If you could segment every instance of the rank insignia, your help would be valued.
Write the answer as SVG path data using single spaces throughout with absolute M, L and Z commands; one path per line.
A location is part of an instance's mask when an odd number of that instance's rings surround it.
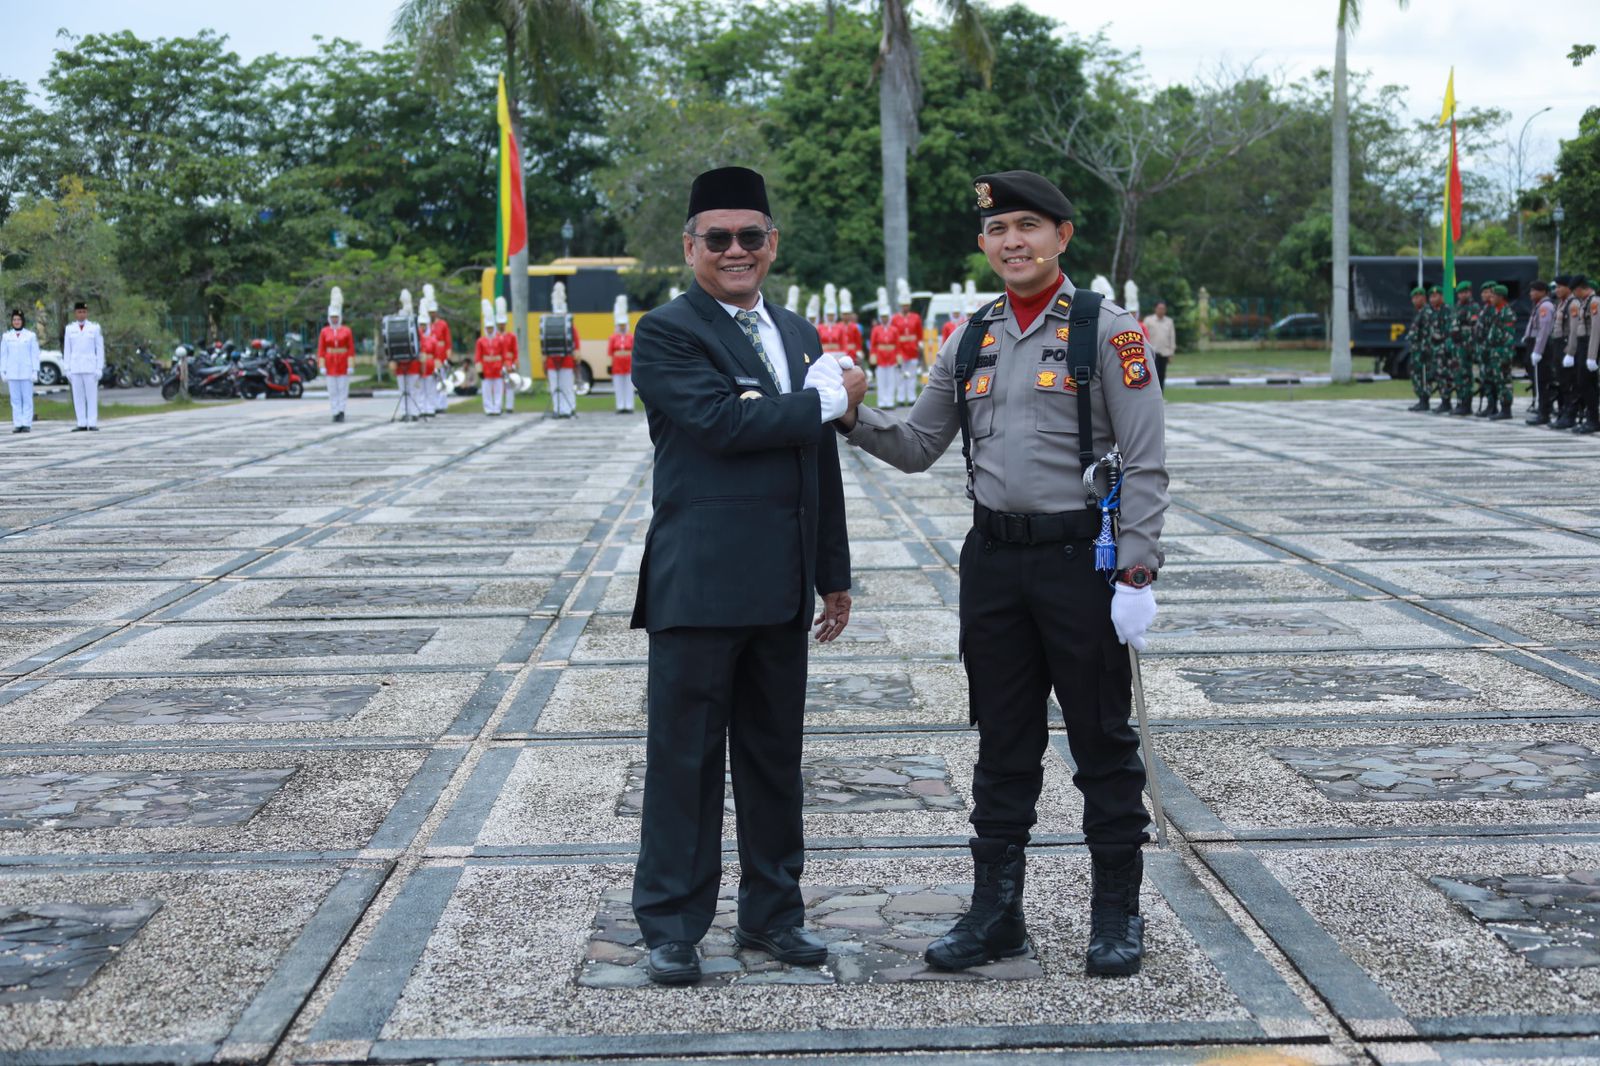
M 1062 296 L 1057 298 L 1056 305 L 1061 310 L 1070 310 L 1070 300 L 1064 296 Z
M 989 347 L 994 345 L 997 343 L 996 339 L 992 333 L 985 331 L 980 347 Z
M 1119 333 L 1111 338 L 1110 343 L 1115 347 L 1121 348 L 1133 343 L 1144 341 L 1143 332 L 1136 330 L 1129 330 Z
M 1141 344 L 1131 344 L 1118 350 L 1118 355 L 1121 360 L 1125 362 L 1135 359 L 1143 359 L 1146 354 L 1145 347 Z
M 1065 326 L 1057 328 L 1056 335 L 1060 341 L 1069 341 L 1070 328 Z
M 1132 389 L 1142 389 L 1148 384 L 1151 378 L 1146 361 L 1142 357 L 1123 363 L 1123 373 L 1125 386 Z
M 986 210 L 994 206 L 991 183 L 983 182 L 976 182 L 974 187 L 977 198 L 977 205 L 979 209 Z
M 973 391 L 974 395 L 981 396 L 986 395 L 990 389 L 990 384 L 992 379 L 991 375 L 985 374 L 975 378 L 973 382 Z
M 1056 371 L 1045 370 L 1037 372 L 1036 379 L 1036 388 L 1041 389 L 1055 389 L 1059 375 Z

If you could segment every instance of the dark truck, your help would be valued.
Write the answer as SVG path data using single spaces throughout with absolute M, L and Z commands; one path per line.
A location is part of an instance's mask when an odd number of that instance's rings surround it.
M 1414 316 L 1409 293 L 1417 285 L 1418 261 L 1417 257 L 1352 256 L 1350 260 L 1352 354 L 1373 356 L 1375 369 L 1401 379 L 1409 376 L 1407 332 Z M 1538 277 L 1538 258 L 1530 257 L 1463 257 L 1455 259 L 1457 281 L 1471 281 L 1476 301 L 1479 287 L 1488 280 L 1506 284 L 1517 319 L 1517 335 L 1520 339 L 1532 307 L 1527 294 L 1529 284 Z M 1422 259 L 1423 285 L 1443 285 L 1443 261 L 1439 258 Z M 1446 294 L 1447 306 L 1455 303 L 1453 294 Z M 1519 348 L 1518 359 L 1524 358 Z

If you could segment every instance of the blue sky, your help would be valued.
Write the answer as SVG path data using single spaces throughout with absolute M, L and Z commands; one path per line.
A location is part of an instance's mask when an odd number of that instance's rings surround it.
M 1349 45 L 1351 69 L 1368 69 L 1382 82 L 1407 86 L 1415 115 L 1436 114 L 1451 65 L 1456 67 L 1458 96 L 1463 106 L 1495 104 L 1513 112 L 1512 137 L 1540 107 L 1554 106 L 1534 121 L 1525 140 L 1525 175 L 1550 168 L 1560 137 L 1573 135 L 1584 107 L 1600 105 L 1600 57 L 1575 70 L 1564 57 L 1575 31 L 1551 30 L 1548 17 L 1536 34 L 1530 20 L 1514 21 L 1518 8 L 1498 0 L 1416 0 L 1403 12 L 1393 0 L 1365 0 L 1362 26 Z M 1141 49 L 1154 81 L 1186 81 L 1222 60 L 1281 70 L 1293 78 L 1332 64 L 1334 0 L 1157 0 L 1123 4 L 1057 0 L 1023 0 L 1083 35 L 1102 29 L 1115 47 Z M 129 28 L 142 36 L 187 35 L 207 27 L 227 34 L 233 47 L 246 58 L 269 52 L 304 54 L 314 50 L 313 35 L 340 36 L 376 47 L 384 42 L 396 0 L 273 0 L 269 3 L 78 0 L 8 21 L 0 74 L 37 84 L 47 74 L 60 27 L 77 34 Z M 1600 27 L 1587 35 L 1600 44 Z

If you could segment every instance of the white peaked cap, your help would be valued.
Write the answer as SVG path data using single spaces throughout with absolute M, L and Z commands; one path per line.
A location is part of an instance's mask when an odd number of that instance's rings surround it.
M 805 317 L 809 320 L 815 321 L 819 318 L 821 309 L 821 297 L 817 294 L 813 293 L 807 300 Z
M 879 286 L 876 293 L 878 309 L 879 316 L 886 316 L 889 311 L 889 304 L 887 288 Z
M 793 313 L 798 313 L 800 304 L 800 289 L 798 285 L 790 285 L 788 288 L 784 305 L 786 309 Z
M 682 290 L 675 286 L 670 286 L 668 295 L 669 301 L 675 300 L 682 295 Z
M 615 298 L 613 315 L 615 323 L 619 325 L 627 325 L 629 316 L 628 313 L 628 304 L 627 295 L 620 294 Z
M 402 289 L 400 295 L 401 313 L 407 315 L 412 314 L 414 309 L 413 304 L 413 298 L 409 289 Z
M 568 309 L 565 283 L 558 281 L 553 284 L 551 295 L 551 308 L 553 314 L 566 314 Z
M 908 283 L 905 278 L 898 278 L 896 282 L 896 298 L 898 304 L 909 304 L 912 302 L 911 291 Z
M 965 284 L 965 298 L 963 302 L 965 313 L 972 314 L 978 310 L 979 302 L 975 281 L 968 279 Z
M 497 296 L 495 300 L 495 312 L 494 316 L 496 323 L 502 325 L 506 323 L 508 318 L 506 300 L 505 296 Z
M 854 313 L 853 303 L 851 294 L 848 289 L 841 289 L 839 292 L 839 303 L 841 314 L 849 314 Z
M 333 286 L 330 293 L 330 300 L 328 310 L 328 317 L 342 316 L 342 311 L 343 297 L 341 288 L 338 286 Z
M 486 298 L 481 300 L 481 307 L 480 312 L 483 325 L 487 327 L 491 327 L 496 323 L 494 306 L 490 300 Z

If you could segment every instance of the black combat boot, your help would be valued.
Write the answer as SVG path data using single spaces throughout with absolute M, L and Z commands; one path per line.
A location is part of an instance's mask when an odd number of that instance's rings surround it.
M 1093 976 L 1124 976 L 1137 974 L 1140 970 L 1143 956 L 1143 920 L 1139 912 L 1139 896 L 1143 872 L 1142 853 L 1135 852 L 1133 859 L 1121 868 L 1109 868 L 1096 859 L 1092 867 L 1091 937 L 1086 956 L 1086 972 Z
M 1438 414 L 1450 414 L 1453 409 L 1449 395 L 1442 395 L 1438 405 L 1434 408 L 1433 413 Z
M 970 843 L 974 861 L 974 889 L 970 907 L 952 929 L 929 946 L 925 954 L 926 961 L 937 969 L 960 970 L 998 959 L 1019 956 L 1029 951 L 1022 905 L 1025 871 L 1023 846 L 992 838 L 973 838 Z
M 1406 409 L 1412 412 L 1425 412 L 1431 410 L 1431 403 L 1427 397 L 1419 397 L 1416 403 Z
M 1557 430 L 1570 430 L 1575 426 L 1577 421 L 1575 413 L 1571 411 L 1559 412 L 1555 421 L 1550 424 L 1551 428 Z
M 1550 415 L 1548 411 L 1536 410 L 1528 416 L 1525 421 L 1525 425 L 1534 426 L 1547 424 L 1550 420 Z
M 1458 401 L 1452 413 L 1457 416 L 1473 416 L 1472 402 L 1470 398 L 1463 398 Z
M 1475 412 L 1476 417 L 1485 418 L 1493 417 L 1496 413 L 1498 409 L 1498 398 L 1490 397 L 1484 407 Z
M 1491 415 L 1491 421 L 1510 420 L 1513 416 L 1513 401 L 1502 397 L 1498 410 Z

